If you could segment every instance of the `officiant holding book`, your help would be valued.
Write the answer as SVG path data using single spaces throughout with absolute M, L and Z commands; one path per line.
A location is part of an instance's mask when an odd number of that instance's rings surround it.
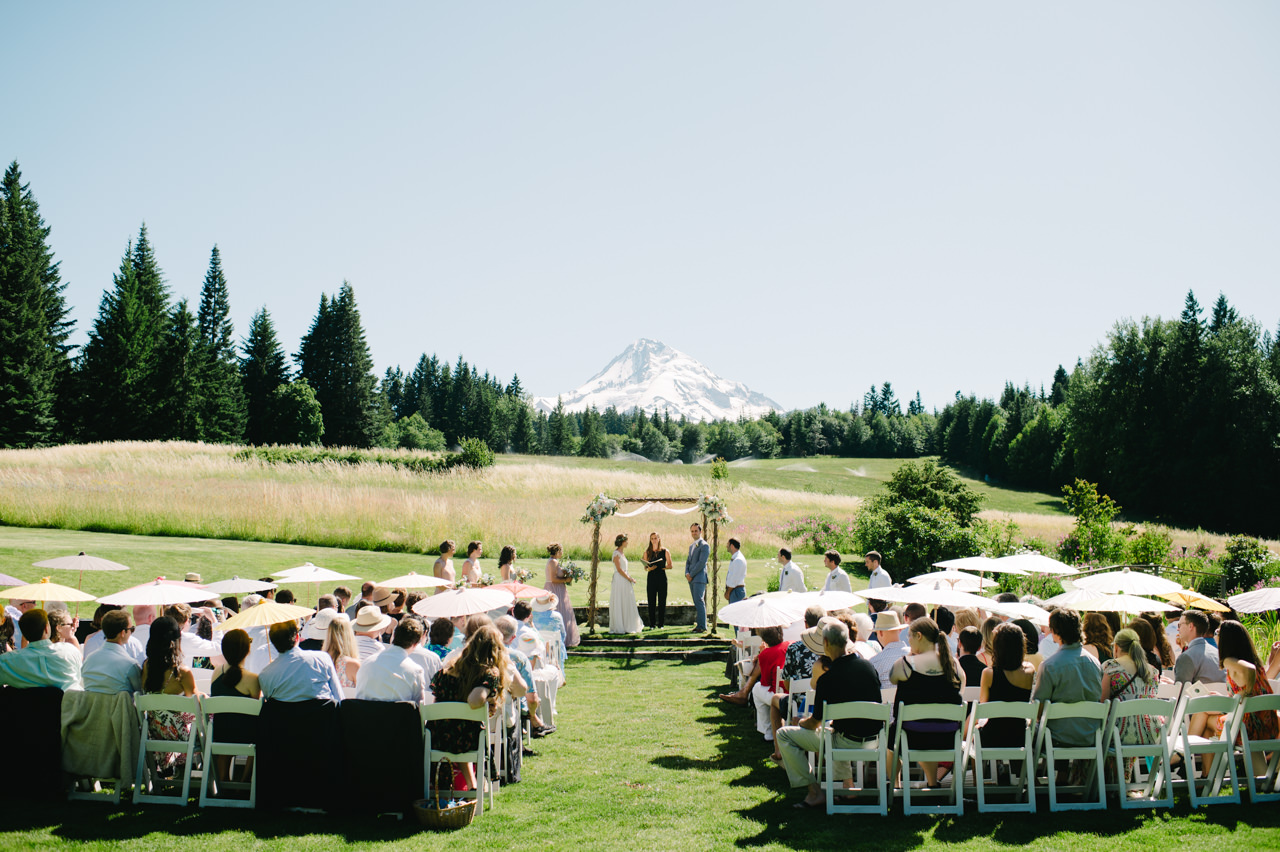
M 661 628 L 665 626 L 665 611 L 668 587 L 667 572 L 673 567 L 670 551 L 663 547 L 659 534 L 653 531 L 649 538 L 649 544 L 644 553 L 644 561 L 647 574 L 647 600 L 648 618 L 647 629 Z

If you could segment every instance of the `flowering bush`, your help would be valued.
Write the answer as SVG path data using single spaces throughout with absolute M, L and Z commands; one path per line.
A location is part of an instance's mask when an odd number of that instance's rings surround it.
M 617 501 L 608 497 L 605 493 L 601 491 L 588 506 L 584 515 L 580 520 L 585 524 L 597 523 L 617 512 Z
M 799 542 L 796 549 L 819 554 L 832 549 L 842 553 L 857 552 L 853 544 L 855 524 L 852 519 L 838 520 L 827 514 L 819 514 L 792 519 L 780 527 L 776 532 L 783 538 Z
M 717 521 L 725 524 L 732 523 L 732 519 L 728 514 L 723 499 L 716 495 L 704 495 L 698 499 L 698 507 L 705 515 L 708 521 Z

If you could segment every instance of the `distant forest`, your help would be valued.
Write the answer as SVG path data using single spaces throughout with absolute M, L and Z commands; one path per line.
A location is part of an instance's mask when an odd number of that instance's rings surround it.
M 940 411 L 925 412 L 918 393 L 903 407 L 890 383 L 872 387 L 845 410 L 821 406 L 751 419 L 694 424 L 659 411 L 536 411 L 516 374 L 505 382 L 459 357 L 453 364 L 424 353 L 409 371 L 393 367 L 377 377 L 351 285 L 344 282 L 335 294 L 321 294 L 314 320 L 293 355 L 286 355 L 267 309 L 258 310 L 241 340 L 230 322 L 230 291 L 215 244 L 197 306 L 172 298 L 144 224 L 126 247 L 82 348 L 68 345 L 73 327 L 47 225 L 15 161 L 5 172 L 0 202 L 0 446 L 16 448 L 111 440 L 179 440 L 255 444 L 313 444 L 441 450 L 476 437 L 498 452 L 606 457 L 628 452 L 656 461 L 819 455 L 911 458 L 929 454 L 999 484 L 1052 491 L 1078 477 L 1096 482 L 1128 510 L 1182 525 L 1275 536 L 1280 532 L 1280 338 L 1242 316 L 1220 295 L 1207 317 L 1192 292 L 1179 319 L 1121 320 L 1091 354 L 1038 388 L 1007 384 L 998 400 L 958 395 Z

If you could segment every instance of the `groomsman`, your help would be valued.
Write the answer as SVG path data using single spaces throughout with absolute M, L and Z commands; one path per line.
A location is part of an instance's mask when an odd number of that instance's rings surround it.
M 740 542 L 735 538 L 729 538 L 727 546 L 732 557 L 726 574 L 726 582 L 725 597 L 730 604 L 746 598 L 745 584 L 747 569 L 747 561 L 740 551 Z
M 779 590 L 784 591 L 790 590 L 799 593 L 807 592 L 807 588 L 804 579 L 802 570 L 791 561 L 792 553 L 788 548 L 780 548 L 778 557 L 778 561 L 781 566 L 779 577 Z
M 869 588 L 887 587 L 892 585 L 892 579 L 890 575 L 882 566 L 882 555 L 875 550 L 865 553 L 865 565 L 869 573 Z
M 841 557 L 839 553 L 833 550 L 828 550 L 824 556 L 824 564 L 829 572 L 823 587 L 823 591 L 836 591 L 851 592 L 851 584 L 848 574 L 840 567 Z
M 685 575 L 688 582 L 695 609 L 696 619 L 695 632 L 701 633 L 707 630 L 705 593 L 707 582 L 706 568 L 710 553 L 709 545 L 702 537 L 702 531 L 699 523 L 693 523 L 690 529 L 692 541 L 687 557 Z

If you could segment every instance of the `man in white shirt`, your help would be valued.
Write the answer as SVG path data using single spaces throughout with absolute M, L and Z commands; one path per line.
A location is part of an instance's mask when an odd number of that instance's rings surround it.
M 340 702 L 344 696 L 344 690 L 330 656 L 322 651 L 307 651 L 297 648 L 299 633 L 297 622 L 283 622 L 269 626 L 269 639 L 279 656 L 259 673 L 259 678 L 263 698 L 288 702 L 298 702 L 316 699 Z
M 356 698 L 361 700 L 384 701 L 408 701 L 420 704 L 426 700 L 426 688 L 425 671 L 408 655 L 421 642 L 424 632 L 422 622 L 415 618 L 405 618 L 396 627 L 391 644 L 361 665 L 356 682 Z
M 141 669 L 125 647 L 132 636 L 128 615 L 120 609 L 106 613 L 102 618 L 99 633 L 103 635 L 102 645 L 92 657 L 87 657 L 82 667 L 82 676 L 85 692 L 112 694 L 120 692 L 137 693 L 141 688 Z
M 66 691 L 82 689 L 81 660 L 80 650 L 65 642 L 54 643 L 50 641 L 51 630 L 46 611 L 38 609 L 29 609 L 19 620 L 18 627 L 27 645 L 23 648 L 0 655 L 0 684 L 18 688 L 54 686 Z
M 802 570 L 791 561 L 792 553 L 788 548 L 780 548 L 777 560 L 781 566 L 779 577 L 779 591 L 791 590 L 799 593 L 807 592 Z
M 156 606 L 134 606 L 132 612 L 132 619 L 134 626 L 133 639 L 143 648 L 143 658 L 145 662 L 145 649 L 148 642 L 151 625 L 157 616 Z
M 841 557 L 839 553 L 833 550 L 828 550 L 824 556 L 824 566 L 829 570 L 822 591 L 835 591 L 852 592 L 850 579 L 847 573 L 840 567 Z
M 123 644 L 124 649 L 139 667 L 145 662 L 145 647 L 136 637 L 134 627 L 125 632 L 126 640 Z M 85 662 L 92 655 L 106 644 L 107 638 L 101 629 L 86 638 L 82 646 L 82 652 Z M 120 608 L 121 615 L 125 615 L 125 622 L 128 623 L 128 615 Z
M 865 554 L 864 563 L 870 574 L 868 588 L 888 587 L 892 585 L 892 579 L 888 572 L 882 567 L 882 557 L 880 553 L 873 550 Z
M 727 570 L 725 596 L 730 604 L 746 598 L 745 584 L 747 569 L 747 561 L 740 551 L 740 541 L 735 538 L 730 538 L 727 544 L 731 557 L 730 563 Z
M 367 605 L 361 607 L 356 618 L 352 623 L 362 664 L 388 647 L 379 638 L 394 621 L 392 617 L 382 613 L 378 607 Z
M 175 620 L 181 633 L 180 650 L 182 654 L 182 665 L 191 668 L 194 657 L 207 657 L 215 668 L 226 661 L 222 656 L 220 642 L 203 639 L 195 631 L 192 621 L 193 609 L 186 603 L 177 603 L 166 608 L 165 615 Z M 206 607 L 199 612 L 208 616 L 216 623 L 212 613 Z

